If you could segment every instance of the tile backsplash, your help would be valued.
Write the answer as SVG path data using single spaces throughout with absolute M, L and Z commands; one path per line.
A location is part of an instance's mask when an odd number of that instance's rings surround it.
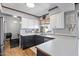
M 20 33 L 38 33 L 39 31 L 39 29 L 34 29 L 26 28 L 28 29 L 25 28 L 23 29 L 22 30 L 21 28 Z

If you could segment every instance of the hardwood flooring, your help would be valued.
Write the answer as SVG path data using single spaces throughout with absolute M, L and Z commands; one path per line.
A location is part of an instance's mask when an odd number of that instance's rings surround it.
M 10 42 L 9 41 L 5 41 L 5 51 L 4 52 L 5 56 L 36 56 L 36 55 L 31 49 L 27 49 L 23 50 L 22 49 L 18 47 L 14 48 L 10 48 Z

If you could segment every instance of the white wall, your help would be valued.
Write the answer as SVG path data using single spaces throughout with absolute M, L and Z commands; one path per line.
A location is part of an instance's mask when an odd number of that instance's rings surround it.
M 5 29 L 5 33 L 12 33 L 12 39 L 18 38 L 17 37 L 17 33 L 20 33 L 20 19 L 18 18 L 16 18 L 8 16 L 4 16 L 5 24 L 4 22 Z M 13 23 L 16 21 L 18 23 Z

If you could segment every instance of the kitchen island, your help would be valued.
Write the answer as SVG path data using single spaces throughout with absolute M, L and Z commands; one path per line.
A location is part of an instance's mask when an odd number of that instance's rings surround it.
M 50 39 L 47 41 L 46 42 L 43 42 L 39 44 L 37 43 L 37 44 L 30 47 L 34 52 L 37 53 L 37 56 L 77 56 L 78 55 L 78 48 L 77 47 L 78 47 L 78 41 L 76 36 L 66 36 L 66 35 L 41 35 L 41 34 L 29 34 L 29 35 L 37 35 L 37 36 L 40 36 L 38 39 L 40 40 L 36 42 L 39 42 L 41 39 L 40 38 L 42 36 L 42 37 L 46 37 L 45 40 L 46 38 L 52 38 L 53 40 L 51 40 Z M 28 36 L 28 34 L 23 34 L 22 36 Z M 54 39 L 53 38 L 54 38 Z M 21 42 L 21 41 L 20 42 Z
M 31 47 L 34 46 L 44 43 L 55 38 L 46 36 L 34 34 L 27 35 L 26 33 L 26 35 L 24 34 L 22 35 L 20 35 L 20 46 L 22 49 L 26 49 Z

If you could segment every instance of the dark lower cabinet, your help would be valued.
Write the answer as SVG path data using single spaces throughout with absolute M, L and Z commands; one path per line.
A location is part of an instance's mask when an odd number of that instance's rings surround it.
M 10 48 L 19 47 L 19 39 L 18 38 L 16 39 L 10 39 Z
M 21 45 L 22 49 L 25 49 L 33 46 L 34 44 L 33 36 L 21 36 Z
M 44 42 L 44 38 L 42 36 L 36 35 L 31 35 L 27 36 L 21 36 L 21 47 L 24 49 L 34 46 L 40 44 Z
M 23 46 L 23 50 L 24 49 L 34 46 L 35 45 L 31 42 L 24 42 Z
M 36 45 L 49 41 L 49 38 L 50 40 L 55 38 L 50 38 L 42 36 L 38 35 L 30 35 L 28 36 L 21 36 L 21 48 L 25 49 L 28 48 L 29 48 Z
M 35 34 L 34 40 L 34 44 L 37 45 L 43 43 L 44 43 L 44 37 L 36 35 Z

